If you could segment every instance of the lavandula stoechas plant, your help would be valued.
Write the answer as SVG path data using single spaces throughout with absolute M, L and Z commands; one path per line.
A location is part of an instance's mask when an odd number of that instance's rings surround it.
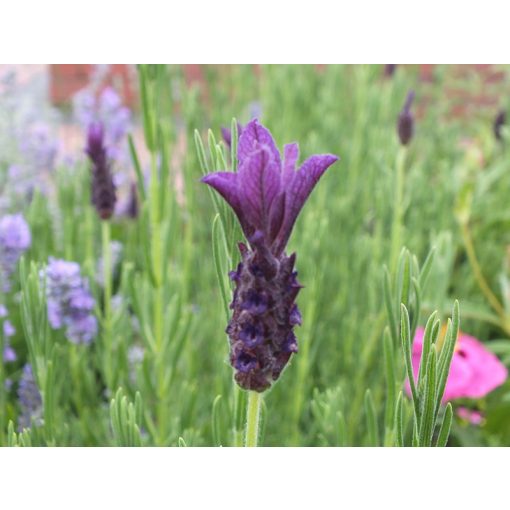
M 299 349 L 293 330 L 294 326 L 301 324 L 301 316 L 295 301 L 301 286 L 297 280 L 297 273 L 294 269 L 296 254 L 287 255 L 285 250 L 296 219 L 315 185 L 323 174 L 338 158 L 330 154 L 311 156 L 295 171 L 299 153 L 298 145 L 294 142 L 285 146 L 283 160 L 270 132 L 255 119 L 244 128 L 238 141 L 238 172 L 217 172 L 206 175 L 202 180 L 220 193 L 236 214 L 248 244 L 239 243 L 242 260 L 238 267 L 229 274 L 236 286 L 231 306 L 233 314 L 227 328 L 230 344 L 230 362 L 235 372 L 235 380 L 244 389 L 250 391 L 246 444 L 256 446 L 259 398 L 258 394 L 268 389 L 277 380 L 293 354 Z
M 411 111 L 411 107 L 414 99 L 414 91 L 410 91 L 407 96 L 404 106 L 397 118 L 397 133 L 400 143 L 399 150 L 397 154 L 395 184 L 395 197 L 391 239 L 390 267 L 394 272 L 401 247 L 402 218 L 403 214 L 402 206 L 405 185 L 404 173 L 408 147 L 414 135 L 414 117 Z
M 91 162 L 92 182 L 91 192 L 92 202 L 95 207 L 102 224 L 102 249 L 103 271 L 104 302 L 103 317 L 103 336 L 105 358 L 105 365 L 107 372 L 111 366 L 108 358 L 112 355 L 112 317 L 111 308 L 112 286 L 112 261 L 111 244 L 110 219 L 114 212 L 117 198 L 115 186 L 111 170 L 112 163 L 105 142 L 105 135 L 103 123 L 91 123 L 88 130 L 86 152 Z M 107 380 L 111 390 L 114 383 L 108 375 Z

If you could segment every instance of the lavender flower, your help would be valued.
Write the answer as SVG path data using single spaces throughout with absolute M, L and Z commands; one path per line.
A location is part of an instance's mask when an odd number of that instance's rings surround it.
M 32 423 L 37 426 L 42 424 L 42 398 L 34 378 L 31 366 L 30 364 L 26 364 L 23 369 L 22 375 L 18 387 L 18 397 L 21 410 L 21 413 L 18 419 L 18 428 L 21 432 L 22 429 L 31 427 Z
M 397 64 L 386 64 L 384 68 L 384 75 L 386 78 L 390 78 L 394 75 L 397 68 Z
M 410 110 L 413 101 L 415 96 L 414 91 L 410 91 L 407 96 L 405 104 L 402 110 L 399 115 L 397 125 L 397 130 L 398 134 L 401 144 L 405 146 L 410 142 L 413 136 L 414 132 L 414 118 Z
M 115 210 L 116 198 L 116 191 L 111 171 L 111 162 L 107 154 L 106 148 L 104 144 L 104 133 L 103 124 L 92 124 L 89 126 L 86 151 L 92 163 L 92 187 L 91 191 L 92 197 L 92 201 L 101 219 L 106 220 L 110 218 Z
M 0 221 L 0 280 L 3 292 L 8 292 L 11 287 L 11 277 L 15 270 L 18 262 L 21 256 L 31 245 L 31 236 L 29 228 L 24 218 L 20 213 L 13 215 L 5 215 Z
M 502 140 L 502 129 L 505 124 L 506 124 L 506 113 L 504 110 L 500 110 L 494 120 L 493 127 L 494 134 L 497 140 L 500 141 Z
M 0 319 L 4 319 L 3 324 L 3 359 L 5 363 L 12 362 L 16 361 L 17 357 L 15 350 L 10 346 L 9 338 L 13 336 L 16 332 L 16 329 L 8 319 L 6 319 L 8 312 L 4 305 L 0 304 Z
M 93 313 L 95 302 L 88 288 L 88 281 L 81 276 L 79 263 L 50 258 L 49 263 L 42 277 L 46 279 L 47 306 L 49 323 L 53 329 L 65 328 L 66 337 L 74 344 L 89 344 L 97 334 L 97 321 Z
M 227 172 L 218 172 L 206 175 L 202 180 L 219 192 L 232 208 L 237 216 L 250 246 L 239 243 L 242 261 L 230 275 L 236 286 L 232 303 L 233 315 L 227 327 L 230 343 L 230 361 L 235 371 L 235 379 L 242 388 L 262 392 L 277 380 L 293 353 L 297 352 L 297 340 L 293 332 L 293 326 L 301 324 L 301 316 L 295 300 L 301 286 L 297 280 L 297 273 L 294 269 L 296 254 L 286 256 L 285 249 L 298 215 L 315 185 L 323 174 L 338 158 L 329 154 L 311 156 L 296 171 L 299 149 L 295 142 L 284 147 L 283 162 L 270 132 L 254 119 L 244 128 L 239 140 L 238 153 L 239 169 L 237 173 Z
M 85 129 L 88 129 L 91 124 L 101 123 L 104 128 L 108 157 L 113 160 L 124 160 L 124 155 L 123 144 L 131 125 L 131 112 L 127 107 L 123 106 L 121 98 L 113 88 L 108 86 L 97 96 L 94 90 L 85 89 L 77 93 L 73 99 L 74 115 L 79 124 Z

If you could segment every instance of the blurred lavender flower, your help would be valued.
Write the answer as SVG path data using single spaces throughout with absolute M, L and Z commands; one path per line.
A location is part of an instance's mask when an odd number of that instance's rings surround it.
M 414 119 L 413 115 L 410 110 L 415 95 L 414 91 L 410 91 L 407 96 L 405 104 L 402 110 L 399 115 L 397 125 L 397 130 L 400 141 L 403 146 L 407 145 L 411 140 L 413 136 L 414 132 Z
M 96 124 L 94 123 L 89 126 L 87 140 L 86 152 L 92 163 L 92 187 L 91 191 L 92 201 L 101 219 L 106 220 L 110 218 L 114 212 L 117 198 L 116 191 L 111 171 L 111 162 L 106 150 L 104 139 L 104 131 L 102 123 Z
M 15 270 L 18 262 L 21 256 L 31 245 L 31 236 L 29 228 L 22 214 L 16 214 L 14 215 L 6 215 L 0 219 L 0 281 L 3 292 L 8 292 L 11 288 L 11 277 Z
M 34 378 L 31 365 L 30 364 L 26 364 L 23 369 L 22 375 L 18 387 L 18 397 L 21 410 L 21 414 L 18 418 L 18 428 L 21 432 L 22 429 L 31 427 L 32 423 L 37 426 L 42 425 L 42 400 L 41 395 Z
M 498 141 L 501 141 L 503 137 L 502 136 L 502 129 L 503 127 L 506 123 L 506 113 L 504 110 L 500 110 L 494 120 L 493 127 L 493 131 L 495 136 Z
M 46 123 L 39 122 L 28 127 L 20 138 L 20 149 L 30 164 L 31 167 L 37 172 L 54 169 L 59 147 L 57 139 L 54 137 L 50 126 Z
M 390 78 L 394 75 L 397 68 L 397 64 L 386 64 L 384 68 L 384 76 L 388 78 Z
M 137 187 L 136 183 L 131 182 L 128 195 L 119 206 L 117 209 L 117 214 L 131 219 L 137 219 L 139 212 L 139 203 Z
M 48 266 L 41 276 L 46 279 L 47 306 L 49 323 L 53 329 L 65 328 L 66 337 L 74 344 L 89 344 L 96 335 L 98 327 L 96 318 L 93 314 L 95 302 L 88 288 L 88 281 L 81 276 L 79 263 L 50 258 Z
M 4 305 L 0 304 L 0 319 L 4 319 L 3 324 L 3 335 L 4 339 L 3 350 L 3 358 L 4 362 L 12 362 L 16 361 L 17 357 L 15 350 L 11 346 L 9 342 L 9 338 L 13 336 L 16 332 L 16 330 L 10 321 L 6 319 L 8 312 Z
M 83 129 L 87 130 L 91 124 L 101 123 L 104 127 L 104 134 L 109 158 L 115 160 L 124 160 L 126 152 L 123 146 L 128 132 L 131 126 L 131 113 L 129 109 L 123 105 L 119 94 L 111 87 L 106 87 L 98 96 L 93 89 L 85 89 L 79 92 L 74 96 L 73 101 L 74 117 Z
M 143 346 L 137 344 L 133 344 L 129 349 L 128 354 L 129 376 L 130 380 L 133 384 L 136 382 L 136 376 L 137 370 L 143 361 L 145 352 Z
M 296 255 L 287 256 L 284 251 L 298 215 L 317 182 L 324 173 L 338 158 L 330 154 L 310 156 L 297 171 L 296 166 L 299 155 L 299 146 L 295 143 L 285 145 L 283 162 L 270 132 L 254 119 L 244 128 L 239 140 L 238 152 L 239 172 L 218 172 L 206 175 L 202 180 L 219 192 L 235 212 L 250 246 L 240 243 L 242 261 L 230 275 L 236 286 L 232 303 L 233 315 L 227 329 L 230 341 L 230 361 L 235 371 L 235 379 L 242 388 L 262 392 L 277 380 L 293 353 L 297 352 L 297 340 L 293 332 L 293 326 L 301 324 L 301 316 L 295 300 L 301 286 L 297 280 L 297 273 L 294 269 Z

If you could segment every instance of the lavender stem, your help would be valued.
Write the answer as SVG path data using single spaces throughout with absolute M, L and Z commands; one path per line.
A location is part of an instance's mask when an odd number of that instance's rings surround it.
M 245 437 L 245 447 L 256 447 L 258 443 L 260 416 L 260 408 L 262 400 L 262 393 L 254 391 L 249 391 L 248 394 L 247 419 Z

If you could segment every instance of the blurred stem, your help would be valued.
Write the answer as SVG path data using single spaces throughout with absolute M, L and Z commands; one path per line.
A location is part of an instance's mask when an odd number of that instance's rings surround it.
M 105 364 L 106 379 L 110 390 L 114 391 L 114 382 L 112 379 L 112 372 L 111 357 L 112 351 L 111 332 L 111 308 L 112 286 L 111 248 L 111 239 L 110 222 L 106 220 L 101 222 L 102 232 L 102 246 L 103 268 L 104 301 L 103 316 L 103 338 L 104 352 L 106 357 Z
M 249 391 L 248 396 L 247 417 L 245 439 L 245 447 L 256 447 L 258 442 L 260 418 L 260 408 L 262 400 L 262 394 L 254 391 Z
M 152 267 L 155 280 L 153 287 L 154 296 L 153 307 L 153 323 L 156 352 L 156 395 L 157 399 L 156 416 L 156 426 L 158 434 L 156 440 L 158 445 L 164 445 L 166 438 L 166 418 L 167 396 L 165 376 L 167 368 L 165 361 L 163 325 L 164 317 L 164 278 L 162 260 L 162 233 L 159 202 L 159 181 L 157 160 L 155 151 L 151 153 L 150 211 L 151 229 L 151 245 Z
M 510 328 L 506 317 L 505 310 L 494 293 L 493 293 L 484 276 L 476 255 L 471 233 L 467 222 L 463 222 L 461 225 L 462 236 L 469 262 L 472 268 L 476 281 L 482 292 L 489 302 L 492 307 L 499 317 L 501 321 L 501 327 L 508 333 L 510 333 Z
M 395 197 L 391 235 L 391 246 L 390 265 L 392 273 L 396 270 L 396 266 L 399 254 L 402 247 L 402 229 L 403 203 L 405 183 L 404 171 L 407 152 L 407 146 L 400 146 L 398 151 L 396 163 L 395 188 Z

